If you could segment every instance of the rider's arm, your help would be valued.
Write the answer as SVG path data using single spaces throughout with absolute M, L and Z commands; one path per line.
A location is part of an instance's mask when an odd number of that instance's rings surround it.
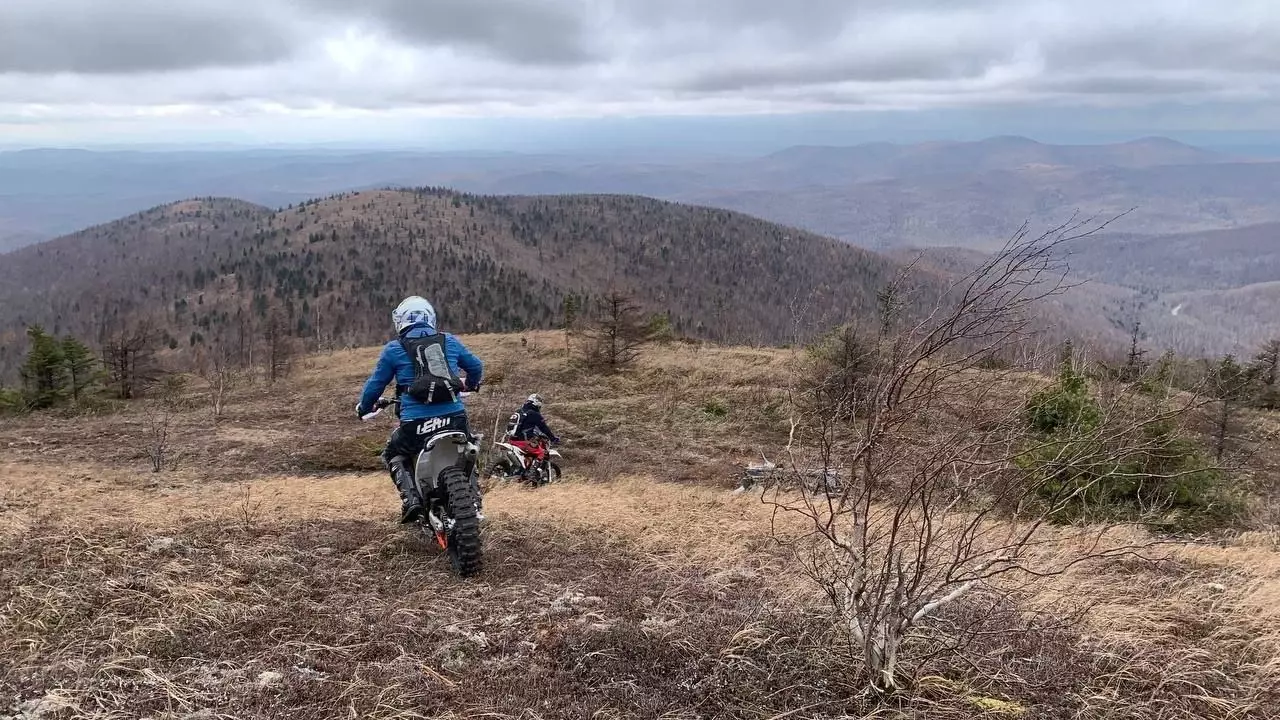
M 466 384 L 468 388 L 475 388 L 479 386 L 482 380 L 483 368 L 483 362 L 467 348 L 454 336 L 449 336 L 448 340 L 456 349 L 458 360 L 458 367 L 466 374 Z
M 362 414 L 370 412 L 374 409 L 374 405 L 386 387 L 395 378 L 395 365 L 392 355 L 393 345 L 389 344 L 383 348 L 376 365 L 371 375 L 365 383 L 359 405 L 359 409 Z
M 552 440 L 559 443 L 559 438 L 551 430 L 540 413 L 539 413 L 535 422 L 538 430 Z

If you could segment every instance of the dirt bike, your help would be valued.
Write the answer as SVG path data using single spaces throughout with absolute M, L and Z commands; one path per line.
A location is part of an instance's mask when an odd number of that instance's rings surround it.
M 490 470 L 490 476 L 509 480 L 519 478 L 533 488 L 560 480 L 561 470 L 556 460 L 562 457 L 558 451 L 551 447 L 547 439 L 541 436 L 530 441 L 543 451 L 541 461 L 537 460 L 534 455 L 516 446 L 509 435 L 504 435 L 502 439 L 494 443 L 494 448 L 498 455 Z
M 476 479 L 479 450 L 483 434 L 471 435 L 456 429 L 435 434 L 428 439 L 412 466 L 413 478 L 427 509 L 415 523 L 424 536 L 432 538 L 441 549 L 445 550 L 454 571 L 463 577 L 475 575 L 482 567 L 480 528 L 481 515 L 481 497 Z M 399 401 L 383 398 L 377 401 L 374 411 L 361 417 L 367 421 L 379 415 L 384 408 L 395 406 L 395 415 L 399 417 Z M 472 393 L 460 393 L 464 399 Z

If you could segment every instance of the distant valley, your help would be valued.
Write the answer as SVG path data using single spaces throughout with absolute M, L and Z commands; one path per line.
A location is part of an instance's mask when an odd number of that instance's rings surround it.
M 735 210 L 874 248 L 913 246 L 992 247 L 1024 222 L 1059 223 L 1075 212 L 1106 215 L 1132 210 L 1120 230 L 1132 233 L 1168 233 L 1223 229 L 1280 219 L 1280 163 L 1216 153 L 1157 138 L 1103 146 L 1052 146 L 1010 136 L 973 143 L 877 144 L 849 147 L 797 147 L 754 158 L 691 158 L 685 161 L 644 162 L 595 156 L 392 152 L 251 151 L 229 152 L 101 152 L 42 150 L 0 153 L 0 249 L 63 234 L 167 202 L 202 196 L 226 196 L 275 207 L 337 192 L 395 186 L 443 186 L 480 194 L 633 194 Z
M 0 249 L 18 247 L 172 201 L 211 196 L 235 197 L 261 207 L 260 214 L 336 192 L 395 186 L 442 186 L 472 193 L 509 195 L 626 194 L 733 210 L 875 250 L 910 256 L 915 248 L 933 248 L 931 260 L 957 269 L 1001 244 L 1025 221 L 1038 231 L 1077 216 L 1121 217 L 1104 233 L 1071 246 L 1069 260 L 1077 277 L 1089 283 L 1060 301 L 1060 310 L 1099 332 L 1123 334 L 1131 323 L 1141 320 L 1152 348 L 1173 347 L 1188 353 L 1246 352 L 1263 338 L 1280 333 L 1273 309 L 1280 299 L 1280 161 L 1208 151 L 1155 137 L 1114 145 L 1054 146 L 1012 136 L 972 143 L 876 144 L 851 147 L 796 147 L 758 158 L 695 158 L 646 162 L 586 156 L 396 152 L 251 151 L 235 152 L 95 152 L 48 150 L 0 153 Z M 779 228 L 773 234 L 800 237 L 802 233 Z M 572 223 L 553 242 L 566 242 Z

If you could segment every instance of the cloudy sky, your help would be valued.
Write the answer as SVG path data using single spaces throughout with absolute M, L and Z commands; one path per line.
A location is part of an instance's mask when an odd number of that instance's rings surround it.
M 549 137 L 569 127 L 573 133 L 629 132 L 656 137 L 699 123 L 750 135 L 778 127 L 857 127 L 874 136 L 877 127 L 945 134 L 950 126 L 981 134 L 1083 126 L 1105 133 L 1280 129 L 1280 4 L 1275 0 L 0 0 L 0 144 L 162 141 L 309 142 L 330 140 L 499 145 L 512 129 Z

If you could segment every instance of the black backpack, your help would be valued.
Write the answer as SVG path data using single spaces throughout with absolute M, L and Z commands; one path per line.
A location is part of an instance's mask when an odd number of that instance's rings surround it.
M 418 338 L 400 338 L 399 342 L 414 364 L 415 379 L 405 391 L 410 397 L 425 404 L 440 404 L 456 402 L 459 394 L 464 388 L 462 381 L 450 368 L 445 351 L 446 336 L 443 332 Z
M 506 434 L 514 438 L 516 432 L 523 421 L 524 417 L 524 410 L 520 410 L 510 415 L 506 430 Z

